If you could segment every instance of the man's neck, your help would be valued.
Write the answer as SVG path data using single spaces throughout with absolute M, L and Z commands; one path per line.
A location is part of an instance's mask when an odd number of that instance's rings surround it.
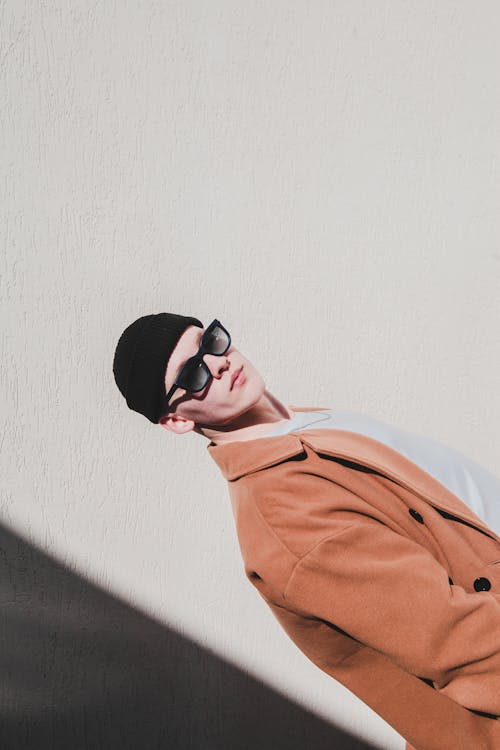
M 250 440 L 267 435 L 277 429 L 281 424 L 290 420 L 295 413 L 266 390 L 257 404 L 227 425 L 215 427 L 201 426 L 196 430 L 211 442 L 218 445 L 236 441 L 243 441 Z

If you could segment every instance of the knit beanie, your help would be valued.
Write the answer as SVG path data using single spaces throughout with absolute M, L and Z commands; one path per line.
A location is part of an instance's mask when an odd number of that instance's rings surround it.
M 165 387 L 165 371 L 172 352 L 183 333 L 189 326 L 193 325 L 203 328 L 203 324 L 197 318 L 167 313 L 158 313 L 140 317 L 127 327 L 120 336 L 114 355 L 113 370 L 115 381 L 129 408 L 142 414 L 153 423 L 158 424 L 160 417 L 168 411 Z

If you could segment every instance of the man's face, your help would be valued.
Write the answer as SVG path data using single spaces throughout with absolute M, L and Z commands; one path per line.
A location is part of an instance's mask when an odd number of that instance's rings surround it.
M 248 359 L 231 344 L 224 355 L 203 354 L 203 359 L 213 376 L 202 391 L 192 393 L 180 388 L 175 391 L 169 403 L 169 412 L 160 421 L 162 426 L 175 432 L 186 432 L 197 426 L 215 427 L 229 424 L 257 403 L 265 391 L 265 383 L 260 374 Z M 165 380 L 165 387 L 167 394 L 185 361 L 197 352 L 205 329 L 195 326 L 189 326 L 183 333 L 171 355 L 166 369 Z M 243 366 L 241 382 L 231 384 L 234 373 Z M 174 419 L 168 419 L 175 414 Z

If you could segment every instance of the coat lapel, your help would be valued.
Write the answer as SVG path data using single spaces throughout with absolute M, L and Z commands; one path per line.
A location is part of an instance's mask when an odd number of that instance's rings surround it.
M 413 492 L 420 495 L 429 503 L 481 529 L 500 542 L 500 537 L 457 496 L 434 477 L 402 454 L 385 444 L 360 433 L 334 429 L 309 429 L 299 434 L 301 442 L 319 453 L 349 460 L 380 472 Z
M 422 497 L 429 503 L 479 528 L 500 542 L 500 537 L 457 496 L 435 478 L 405 456 L 387 445 L 363 434 L 339 429 L 309 429 L 283 435 L 217 445 L 211 443 L 206 447 L 227 481 L 233 481 L 248 473 L 272 466 L 304 451 L 304 444 L 317 453 L 348 460 L 379 472 Z M 321 411 L 325 408 L 289 406 L 293 411 Z

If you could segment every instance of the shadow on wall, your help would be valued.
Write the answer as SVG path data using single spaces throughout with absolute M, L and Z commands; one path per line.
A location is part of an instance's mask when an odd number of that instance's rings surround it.
M 0 526 L 0 635 L 1 639 L 0 746 L 3 750 L 157 750 L 321 750 L 365 750 L 372 747 L 302 709 L 263 684 L 86 581 Z

